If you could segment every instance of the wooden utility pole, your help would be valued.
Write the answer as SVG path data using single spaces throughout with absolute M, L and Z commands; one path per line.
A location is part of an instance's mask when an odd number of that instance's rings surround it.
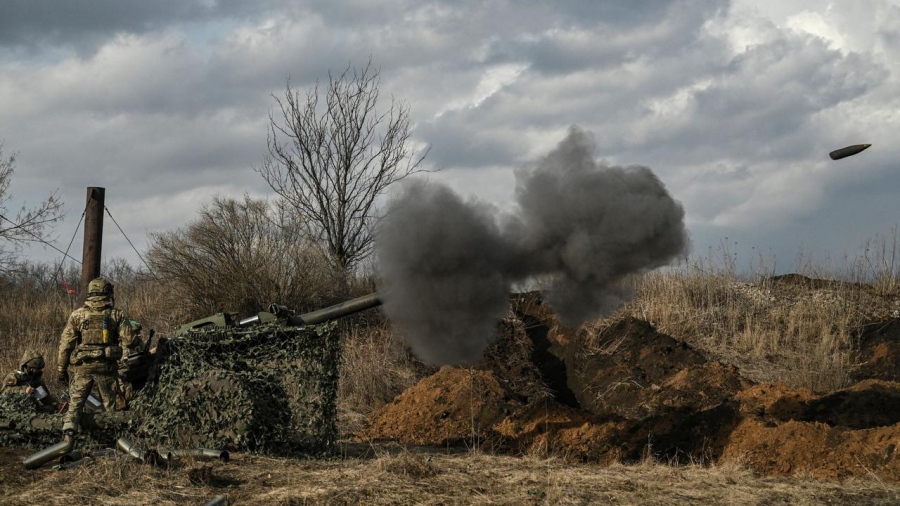
M 87 296 L 88 283 L 100 275 L 100 268 L 102 244 L 103 219 L 105 188 L 99 187 L 88 187 L 85 214 L 85 222 L 82 261 L 82 272 L 79 296 L 79 303 L 83 302 Z

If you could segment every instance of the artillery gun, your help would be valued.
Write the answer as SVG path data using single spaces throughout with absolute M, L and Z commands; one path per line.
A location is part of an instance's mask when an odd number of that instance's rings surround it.
M 173 333 L 173 338 L 180 339 L 189 337 L 194 333 L 208 332 L 214 330 L 247 328 L 258 324 L 282 325 L 292 327 L 298 327 L 322 324 L 381 305 L 382 301 L 377 293 L 372 293 L 308 313 L 296 315 L 294 311 L 285 306 L 273 303 L 268 306 L 268 310 L 239 320 L 235 312 L 222 312 L 181 325 Z M 126 370 L 122 372 L 123 379 L 132 384 L 136 390 L 143 389 L 156 358 L 147 349 L 125 357 Z M 151 329 L 150 342 L 153 338 L 154 333 Z
M 382 302 L 376 292 L 312 312 L 297 314 L 284 306 L 272 304 L 263 312 L 241 319 L 234 313 L 220 313 L 179 326 L 170 338 L 158 339 L 154 354 L 148 350 L 126 357 L 128 368 L 123 376 L 137 388 L 129 411 L 117 413 L 87 413 L 83 435 L 101 443 L 114 444 L 112 437 L 126 433 L 150 446 L 155 444 L 179 448 L 209 448 L 266 453 L 303 453 L 310 455 L 330 453 L 336 441 L 336 405 L 340 341 L 334 322 L 343 317 L 379 306 Z M 1 431 L 0 436 L 18 432 L 21 437 L 9 439 L 8 443 L 42 447 L 57 442 L 61 432 L 61 415 L 32 415 L 16 421 L 17 429 Z
M 174 333 L 174 338 L 185 337 L 191 333 L 212 327 L 216 328 L 243 327 L 259 324 L 267 324 L 278 323 L 288 326 L 306 326 L 324 323 L 378 306 L 382 303 L 377 293 L 373 293 L 315 311 L 298 315 L 284 306 L 276 304 L 269 305 L 268 310 L 246 318 L 238 320 L 235 313 L 220 313 L 179 326 Z

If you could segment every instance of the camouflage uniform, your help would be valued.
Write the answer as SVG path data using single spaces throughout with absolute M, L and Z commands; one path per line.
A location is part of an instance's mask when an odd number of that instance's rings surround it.
M 96 278 L 90 282 L 84 306 L 72 312 L 60 337 L 58 364 L 60 381 L 68 380 L 68 369 L 71 364 L 74 373 L 69 386 L 70 402 L 63 428 L 64 432 L 78 430 L 85 402 L 92 389 L 96 384 L 106 411 L 114 411 L 117 395 L 117 362 L 131 350 L 134 344 L 132 327 L 124 312 L 114 307 L 113 285 L 103 278 Z
M 34 396 L 34 391 L 40 387 L 48 394 L 43 398 L 39 400 L 35 397 L 35 401 L 42 407 L 52 410 L 57 406 L 57 400 L 51 395 L 42 377 L 43 370 L 45 362 L 41 354 L 33 350 L 27 350 L 24 354 L 20 363 L 20 369 L 10 373 L 4 378 L 2 385 L 0 385 L 0 392 L 14 392 Z
M 125 361 L 127 354 L 119 361 L 117 378 L 118 386 L 118 396 L 116 402 L 116 410 L 127 410 L 134 394 L 134 388 L 131 382 L 122 378 L 128 369 L 128 365 Z M 143 339 L 141 334 L 142 326 L 139 322 L 130 319 L 129 323 L 132 329 L 133 339 L 131 349 L 137 350 L 143 347 Z

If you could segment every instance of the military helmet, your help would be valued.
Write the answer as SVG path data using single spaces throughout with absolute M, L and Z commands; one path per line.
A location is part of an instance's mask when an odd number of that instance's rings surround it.
M 134 320 L 129 320 L 129 324 L 130 324 L 133 330 L 133 332 L 138 333 L 136 332 L 141 332 L 142 328 L 142 326 L 138 321 Z
M 113 284 L 103 277 L 98 277 L 89 282 L 88 288 L 88 297 L 99 296 L 108 297 L 112 297 L 114 292 L 114 288 Z
M 26 350 L 22 358 L 21 363 L 21 367 L 23 370 L 29 368 L 38 370 L 42 370 L 45 366 L 45 362 L 42 354 L 33 350 Z

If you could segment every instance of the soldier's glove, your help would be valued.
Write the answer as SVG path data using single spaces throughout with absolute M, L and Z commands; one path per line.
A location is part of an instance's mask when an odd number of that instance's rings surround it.
M 57 380 L 62 384 L 66 386 L 69 382 L 69 376 L 67 371 L 66 370 L 62 370 L 58 372 Z

